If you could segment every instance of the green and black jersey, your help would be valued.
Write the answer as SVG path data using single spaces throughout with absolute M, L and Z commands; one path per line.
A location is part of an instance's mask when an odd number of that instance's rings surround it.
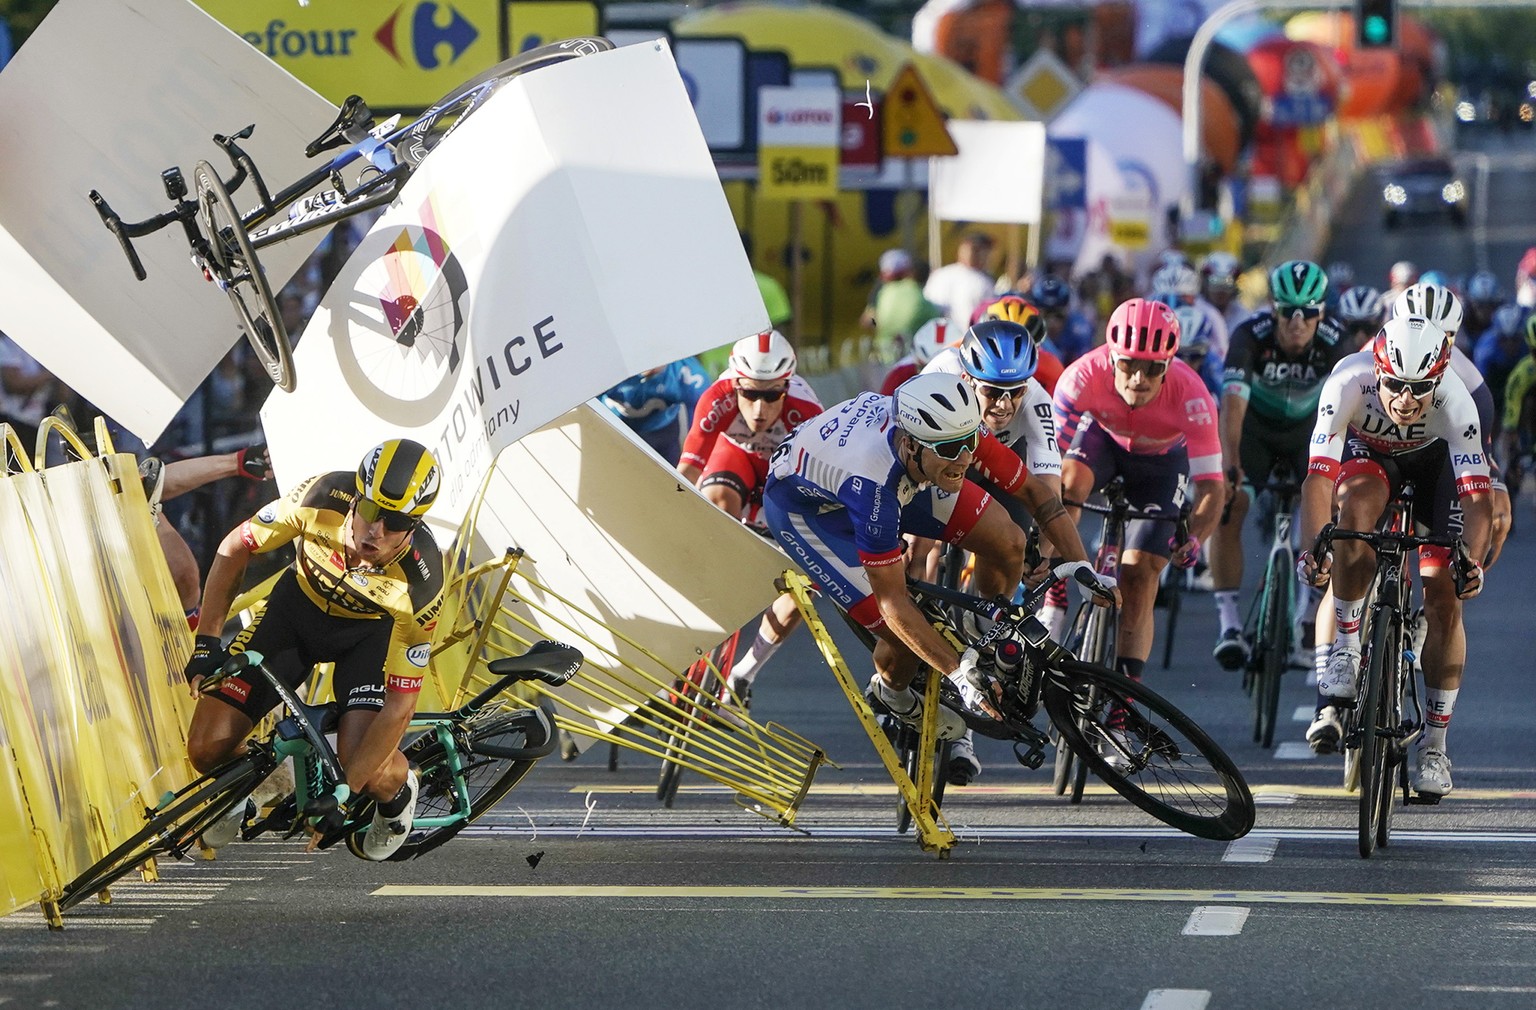
M 1250 416 L 1285 426 L 1311 422 L 1315 416 L 1322 387 L 1337 362 L 1349 353 L 1340 323 L 1325 316 L 1319 323 L 1314 339 L 1298 355 L 1286 355 L 1278 346 L 1276 338 L 1276 319 L 1271 309 L 1252 314 L 1232 331 L 1223 374 L 1223 392 L 1236 394 L 1248 401 Z

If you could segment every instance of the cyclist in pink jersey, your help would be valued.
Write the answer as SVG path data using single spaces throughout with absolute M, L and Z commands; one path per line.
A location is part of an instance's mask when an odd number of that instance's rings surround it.
M 1170 557 L 1181 566 L 1192 565 L 1200 545 L 1214 529 L 1226 497 L 1215 402 L 1196 371 L 1175 357 L 1180 331 L 1173 310 L 1159 303 L 1134 297 L 1118 307 L 1108 321 L 1105 344 L 1089 352 L 1068 367 L 1056 387 L 1054 406 L 1060 442 L 1070 446 L 1063 461 L 1063 497 L 1080 502 L 1118 475 L 1124 479 L 1126 496 L 1134 509 L 1176 515 L 1175 495 L 1185 473 L 1195 482 L 1196 500 L 1189 522 L 1190 540 L 1173 545 L 1171 523 L 1135 520 L 1127 528 L 1120 569 L 1123 603 L 1118 640 L 1117 670 L 1139 680 L 1153 637 L 1153 608 L 1159 577 Z M 1065 600 L 1058 598 L 1048 609 L 1064 608 Z M 1059 623 L 1059 612 L 1043 615 Z

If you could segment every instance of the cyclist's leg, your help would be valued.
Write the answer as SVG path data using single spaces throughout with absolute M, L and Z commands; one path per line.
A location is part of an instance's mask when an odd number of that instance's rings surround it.
M 1152 647 L 1155 626 L 1153 611 L 1160 573 L 1168 561 L 1173 530 L 1171 522 L 1133 519 L 1127 526 L 1121 559 L 1120 584 L 1122 597 L 1116 663 L 1119 672 L 1138 680 Z M 1178 511 L 1174 501 L 1183 475 L 1188 472 L 1188 452 L 1181 447 L 1157 456 L 1130 454 L 1116 445 L 1117 467 L 1124 478 L 1126 499 L 1134 509 L 1175 517 Z
M 1213 598 L 1218 611 L 1219 626 L 1215 657 L 1224 668 L 1236 670 L 1242 666 L 1247 654 L 1241 638 L 1242 620 L 1238 602 L 1244 571 L 1242 532 L 1252 498 L 1252 484 L 1256 479 L 1262 481 L 1273 467 L 1274 455 L 1272 448 L 1263 436 L 1264 421 L 1250 407 L 1244 418 L 1239 450 L 1243 482 L 1236 490 L 1224 520 L 1217 527 L 1207 544 L 1213 583 Z
M 320 658 L 334 661 L 333 692 L 341 714 L 337 732 L 337 756 L 354 791 L 362 791 L 382 802 L 395 798 L 406 781 L 408 763 L 397 747 L 414 710 L 415 696 L 419 690 L 419 670 L 410 671 L 415 676 L 401 677 L 398 665 L 407 662 L 403 656 L 392 655 L 391 640 L 393 622 L 385 619 L 370 621 L 346 620 L 346 627 L 325 628 L 326 641 L 313 643 Z M 374 768 L 354 768 L 353 763 L 360 751 L 374 752 L 378 741 L 367 741 L 370 729 L 393 734 L 392 749 Z M 387 710 L 386 720 L 398 728 L 381 727 L 375 730 L 375 724 Z M 394 702 L 386 709 L 386 701 Z
M 1461 600 L 1457 598 L 1450 566 L 1450 551 L 1437 548 L 1422 549 L 1419 566 L 1424 597 L 1424 618 L 1427 624 L 1421 661 L 1425 679 L 1425 734 L 1417 757 L 1413 786 L 1416 791 L 1440 795 L 1450 792 L 1450 764 L 1446 742 L 1447 732 L 1462 681 L 1466 658 L 1466 641 Z M 1416 486 L 1435 489 L 1426 509 L 1415 508 L 1418 513 L 1428 512 L 1430 528 L 1436 533 L 1458 537 L 1463 531 L 1462 513 L 1449 466 L 1443 458 L 1435 461 L 1440 474 L 1432 484 L 1428 473 L 1416 474 Z
M 739 697 L 746 698 L 761 667 L 774 655 L 801 622 L 799 611 L 792 595 L 785 593 L 779 596 L 763 614 L 755 637 L 746 654 L 735 662 L 731 670 L 729 687 Z
M 197 561 L 183 537 L 168 518 L 156 524 L 157 538 L 173 580 L 182 607 L 195 629 L 195 615 L 201 600 L 201 576 Z
M 1327 667 L 1319 678 L 1319 709 L 1334 703 L 1353 704 L 1362 642 L 1360 636 L 1365 601 L 1374 569 L 1374 553 L 1369 546 L 1357 540 L 1334 541 L 1331 586 L 1334 596 L 1335 630 Z M 1395 462 L 1356 439 L 1349 439 L 1337 483 L 1338 525 L 1347 530 L 1373 530 L 1401 479 Z
M 704 467 L 698 485 L 701 492 L 714 504 L 737 520 L 743 517 L 754 488 L 761 487 L 762 480 L 757 471 L 766 467 L 766 463 L 722 436 L 716 442 Z

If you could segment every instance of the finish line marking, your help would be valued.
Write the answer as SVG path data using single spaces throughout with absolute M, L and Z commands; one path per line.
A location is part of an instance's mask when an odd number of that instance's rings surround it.
M 1280 783 L 1258 784 L 1249 782 L 1250 789 L 1257 801 L 1261 796 L 1282 798 L 1270 802 L 1289 803 L 1297 797 L 1357 800 L 1358 794 L 1337 786 Z M 828 784 L 812 785 L 810 796 L 841 796 L 894 797 L 898 791 L 892 782 L 861 784 Z M 1026 785 L 965 786 L 964 796 L 1004 796 L 1058 798 L 1050 784 Z M 1449 802 L 1461 799 L 1490 800 L 1536 800 L 1536 789 L 1464 789 L 1459 787 L 1441 802 Z M 566 790 L 569 794 L 654 795 L 656 787 L 651 785 L 608 784 L 577 784 Z M 736 795 L 736 790 L 724 785 L 682 785 L 678 793 L 703 796 L 716 795 Z M 1084 791 L 1090 795 L 1119 796 L 1110 788 L 1100 783 L 1090 783 Z M 1306 759 L 1317 757 L 1307 749 Z
M 864 887 L 808 886 L 667 886 L 589 885 L 551 886 L 513 885 L 384 885 L 369 893 L 377 897 L 596 898 L 635 898 L 873 900 L 1050 901 L 1131 901 L 1208 904 L 1219 902 L 1254 904 L 1444 907 L 1510 909 L 1536 909 L 1536 894 L 1467 893 L 1413 894 L 1329 892 L 1209 891 L 1095 888 L 1077 889 L 1023 888 Z

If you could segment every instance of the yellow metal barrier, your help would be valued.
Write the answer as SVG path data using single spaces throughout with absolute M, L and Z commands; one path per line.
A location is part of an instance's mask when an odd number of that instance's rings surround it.
M 801 573 L 788 569 L 783 576 L 785 588 L 791 593 L 806 624 L 897 789 L 913 815 L 913 825 L 922 848 L 947 859 L 956 840 L 941 812 L 933 800 L 933 760 L 918 761 L 919 772 L 917 782 L 912 781 L 865 699 L 862 688 L 853 677 L 815 608 L 812 596 L 812 583 Z M 936 723 L 939 700 L 940 678 L 930 675 L 926 682 L 923 725 L 920 734 L 919 753 L 926 756 L 933 753 L 937 740 Z

